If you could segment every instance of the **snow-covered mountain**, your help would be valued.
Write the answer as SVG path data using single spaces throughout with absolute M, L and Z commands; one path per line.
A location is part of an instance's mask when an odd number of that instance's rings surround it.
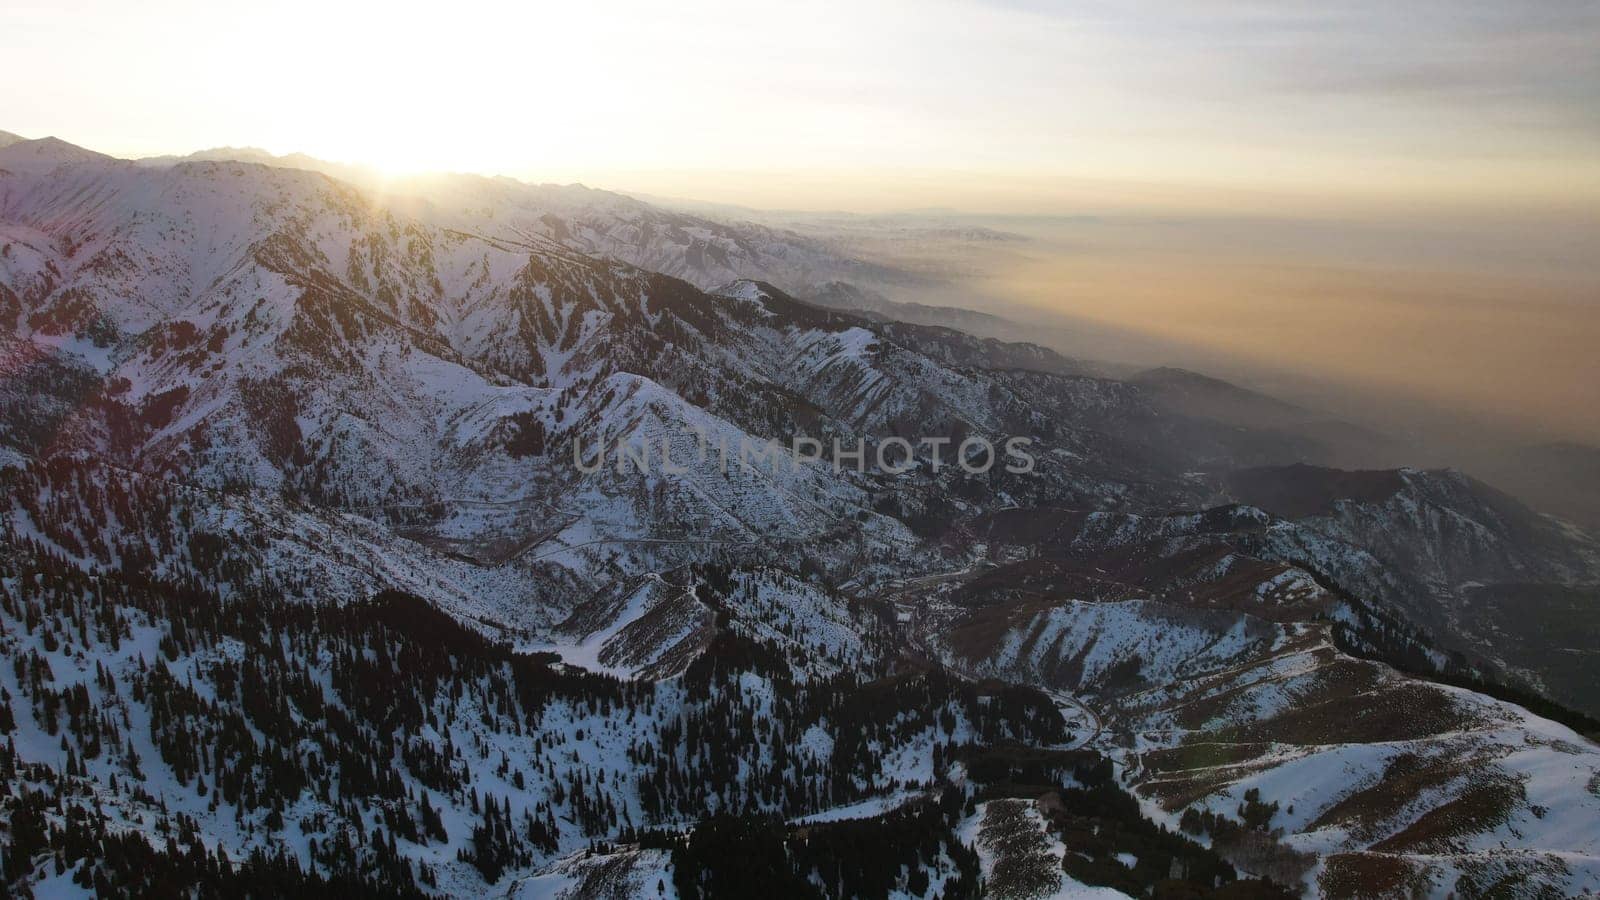
M 1594 889 L 1597 749 L 1590 739 L 1514 704 L 1460 688 L 1484 684 L 1450 676 L 1451 664 L 1417 630 L 1395 624 L 1393 607 L 1378 598 L 1396 586 L 1354 595 L 1340 585 L 1395 578 L 1369 550 L 1251 507 L 1155 517 L 1012 509 L 979 521 L 979 535 L 998 564 L 941 583 L 930 595 L 907 600 L 921 643 L 960 672 L 1045 686 L 1093 709 L 1093 726 L 1156 820 L 1234 848 L 1236 862 L 1281 879 L 1305 878 L 1329 895 L 1365 895 L 1383 883 L 1477 895 L 1512 880 L 1557 893 Z M 1534 849 L 1525 838 L 1559 828 L 1561 848 Z M 1396 672 L 1395 665 L 1440 676 L 1426 682 Z M 1413 471 L 1395 476 L 1416 486 L 1429 480 Z M 1239 830 L 1234 817 L 1271 827 Z M 1592 731 L 1593 720 L 1568 716 L 1569 721 Z
M 791 293 L 807 295 L 841 279 L 866 284 L 909 284 L 920 280 L 914 273 L 884 265 L 865 262 L 812 237 L 738 218 L 699 216 L 583 185 L 533 184 L 509 178 L 456 174 L 396 176 L 359 166 L 325 161 L 303 154 L 276 156 L 256 148 L 215 148 L 184 156 L 153 157 L 136 161 L 142 166 L 165 167 L 200 161 L 239 162 L 318 172 L 352 185 L 440 221 L 452 220 L 465 230 L 484 228 L 509 239 L 550 241 L 595 258 L 610 259 L 683 279 L 705 290 L 743 277 L 779 284 Z
M 1185 397 L 1170 377 L 1115 380 L 1043 348 L 801 301 L 793 295 L 871 268 L 791 233 L 713 223 L 602 192 L 456 175 L 379 192 L 360 177 L 232 152 L 133 164 L 48 139 L 0 145 L 0 615 L 4 878 L 9 890 L 159 891 L 171 881 L 230 895 L 246 889 L 601 895 L 744 895 L 747 858 L 803 896 L 1042 896 L 1075 889 L 1370 893 L 1488 894 L 1512 884 L 1557 894 L 1600 889 L 1600 762 L 1592 714 L 1593 657 L 1569 629 L 1593 623 L 1600 559 L 1593 538 L 1452 472 L 1342 472 L 1295 464 L 1323 457 L 1313 437 Z M 1028 439 L 1034 470 L 967 472 L 955 446 Z M 905 471 L 846 463 L 852 447 L 871 460 L 903 439 L 914 451 Z M 794 437 L 816 439 L 822 459 L 794 460 Z

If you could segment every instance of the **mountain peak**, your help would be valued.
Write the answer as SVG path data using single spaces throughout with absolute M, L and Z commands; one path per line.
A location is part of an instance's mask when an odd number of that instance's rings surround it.
M 93 161 L 111 161 L 112 157 L 76 145 L 53 136 L 36 139 L 5 140 L 16 136 L 7 134 L 0 141 L 0 166 L 14 171 L 46 170 L 65 164 Z

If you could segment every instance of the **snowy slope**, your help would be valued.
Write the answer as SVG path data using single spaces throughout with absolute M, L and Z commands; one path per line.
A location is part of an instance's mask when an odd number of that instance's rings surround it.
M 357 175 L 231 156 L 135 165 L 48 139 L 0 147 L 0 574 L 7 804 L 24 820 L 181 842 L 330 875 L 399 873 L 446 894 L 506 889 L 523 896 L 671 890 L 674 855 L 634 844 L 634 827 L 689 828 L 713 812 L 766 817 L 795 829 L 910 816 L 945 789 L 974 790 L 956 756 L 990 745 L 1110 758 L 1148 816 L 1227 854 L 1241 870 L 1339 896 L 1383 882 L 1471 895 L 1517 879 L 1558 893 L 1600 889 L 1600 753 L 1588 738 L 1515 705 L 1426 679 L 1473 674 L 1584 698 L 1589 656 L 1552 652 L 1552 633 L 1581 645 L 1597 575 L 1595 541 L 1450 472 L 1335 473 L 1292 466 L 1304 445 L 1274 433 L 1174 414 L 1141 384 L 1100 377 L 1044 349 L 813 306 L 776 287 L 839 277 L 854 264 L 792 235 L 718 225 L 601 192 L 457 176 L 381 192 Z M 900 474 L 845 464 L 829 444 L 872 457 L 892 439 L 1029 438 L 1037 470 L 972 474 L 925 446 Z M 1001 863 L 977 833 L 998 809 L 1054 876 L 1068 849 L 1009 795 L 969 820 L 985 874 Z M 914 860 L 955 885 L 958 848 L 947 841 Z M 796 435 L 823 441 L 826 458 L 803 463 L 781 448 Z M 1098 890 L 1042 875 L 1032 897 Z M 31 883 L 66 888 L 51 877 L 43 849 Z M 740 449 L 772 447 L 773 459 L 741 460 Z

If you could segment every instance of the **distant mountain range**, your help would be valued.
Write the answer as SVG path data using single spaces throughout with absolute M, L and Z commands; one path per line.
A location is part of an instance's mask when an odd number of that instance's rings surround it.
M 802 896 L 1064 896 L 1091 887 L 1131 895 L 1538 896 L 1600 891 L 1600 542 L 1454 470 L 1335 470 L 1327 463 L 1391 449 L 1383 437 L 1195 373 L 1162 369 L 1122 378 L 1040 346 L 973 336 L 977 313 L 888 301 L 869 284 L 903 276 L 782 229 L 709 220 L 602 191 L 471 176 L 422 177 L 380 191 L 358 171 L 243 149 L 130 163 L 51 139 L 0 141 L 0 673 L 1 876 L 10 890 L 166 893 L 175 884 L 240 891 L 537 896 L 745 896 L 754 882 Z M 998 445 L 1027 438 L 1035 469 L 969 471 L 951 455 L 969 437 Z M 822 461 L 721 465 L 704 447 L 789 446 L 817 438 Z M 668 448 L 681 469 L 579 465 L 600 447 Z M 911 445 L 906 472 L 847 466 L 837 447 L 877 452 Z

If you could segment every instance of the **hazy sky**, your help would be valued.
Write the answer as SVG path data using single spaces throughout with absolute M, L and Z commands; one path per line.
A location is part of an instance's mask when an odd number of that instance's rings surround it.
M 1518 229 L 1503 223 L 1340 221 L 1133 217 L 1012 223 L 1034 240 L 1006 246 L 968 291 L 952 291 L 951 302 L 979 296 L 1032 304 L 1041 316 L 1013 307 L 1002 310 L 1012 321 L 1061 322 L 1057 329 L 1021 334 L 1075 354 L 1152 365 L 1180 365 L 1214 374 L 1399 434 L 1418 434 L 1469 421 L 1492 425 L 1502 433 L 1474 432 L 1474 441 L 1574 439 L 1600 445 L 1600 309 L 1600 221 L 1562 223 L 1560 228 Z
M 863 208 L 925 203 L 1037 209 L 1036 178 L 1065 177 L 1323 192 L 1349 198 L 1407 196 L 1534 204 L 1600 197 L 1600 4 L 1589 0 L 1355 0 L 1186 0 L 1182 3 L 902 0 L 770 4 L 755 2 L 336 2 L 226 3 L 183 0 L 8 0 L 0 10 L 0 49 L 9 85 L 0 100 L 0 127 L 29 136 L 52 134 L 117 155 L 159 154 L 231 143 L 406 169 L 472 170 L 682 194 L 718 201 Z M 954 172 L 966 177 L 964 191 L 946 192 Z

